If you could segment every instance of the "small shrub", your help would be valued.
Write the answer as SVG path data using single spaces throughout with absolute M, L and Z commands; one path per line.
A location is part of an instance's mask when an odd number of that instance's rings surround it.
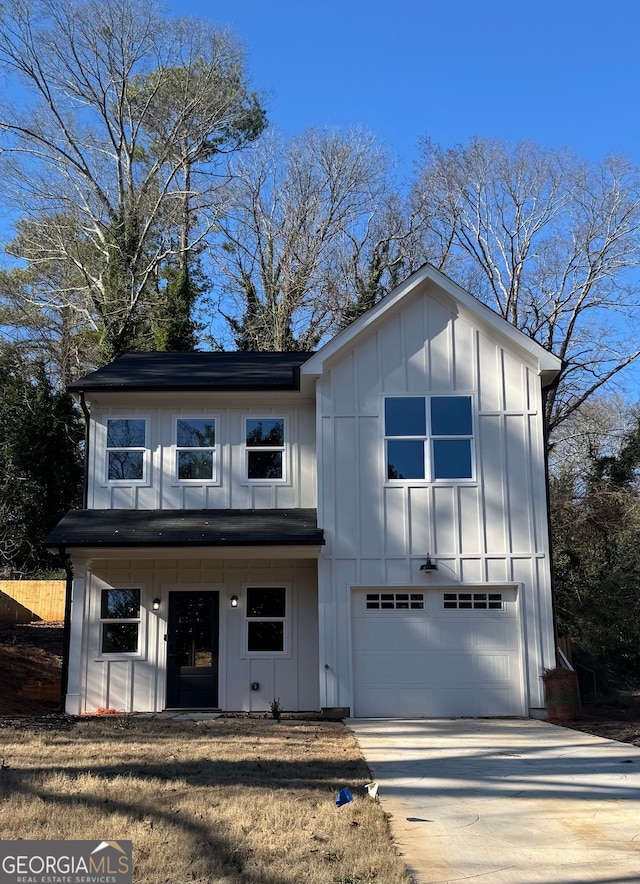
M 282 712 L 282 707 L 280 702 L 280 698 L 274 698 L 270 703 L 270 711 L 273 719 L 278 722 L 281 720 Z

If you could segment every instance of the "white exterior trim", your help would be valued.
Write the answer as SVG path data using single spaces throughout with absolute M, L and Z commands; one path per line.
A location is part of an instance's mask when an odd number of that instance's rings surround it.
M 529 353 L 537 361 L 539 372 L 557 373 L 561 367 L 561 361 L 551 353 L 505 320 L 430 264 L 425 264 L 374 306 L 326 344 L 301 366 L 301 374 L 320 376 L 324 371 L 326 362 L 336 357 L 355 342 L 357 338 L 369 331 L 390 311 L 403 299 L 424 282 L 431 281 L 447 294 L 475 315 L 476 319 L 492 329 L 494 333 L 507 338 L 517 347 Z

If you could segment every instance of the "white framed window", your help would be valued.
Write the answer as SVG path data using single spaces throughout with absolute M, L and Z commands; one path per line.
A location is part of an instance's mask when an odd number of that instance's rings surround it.
M 245 477 L 246 481 L 275 482 L 286 482 L 286 436 L 287 430 L 285 417 L 252 417 L 244 418 L 245 468 Z
M 425 610 L 425 601 L 423 592 L 406 592 L 367 592 L 365 606 L 367 610 Z
M 100 625 L 99 654 L 104 655 L 139 655 L 141 646 L 141 588 L 109 588 L 101 590 L 100 609 Z
M 288 611 L 289 601 L 287 588 L 283 586 L 247 586 L 245 590 L 245 619 L 246 651 L 247 655 L 268 656 L 286 655 L 288 651 Z
M 480 592 L 454 592 L 443 594 L 443 605 L 444 609 L 460 610 L 484 610 L 501 611 L 505 610 L 503 597 L 502 593 Z
M 106 477 L 108 482 L 143 482 L 147 481 L 148 456 L 147 431 L 148 433 L 147 418 L 108 418 L 106 422 Z
M 199 417 L 181 416 L 176 417 L 174 428 L 175 450 L 175 477 L 177 482 L 215 482 L 217 478 L 218 467 L 217 463 L 216 432 L 217 421 L 214 416 Z
M 385 459 L 385 480 L 390 481 L 431 481 L 472 480 L 474 476 L 474 445 L 472 396 L 467 395 L 449 396 L 414 396 L 386 397 L 384 401 Z

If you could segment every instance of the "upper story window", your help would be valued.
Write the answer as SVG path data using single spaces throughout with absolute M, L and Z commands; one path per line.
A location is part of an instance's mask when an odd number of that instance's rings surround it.
M 145 419 L 138 418 L 134 419 L 107 419 L 107 480 L 112 481 L 143 481 L 145 477 L 145 455 L 147 448 L 146 438 L 147 432 Z
M 285 418 L 245 418 L 246 474 L 247 479 L 252 480 L 282 481 L 286 479 L 285 470 Z
M 176 420 L 176 476 L 179 481 L 214 481 L 216 477 L 216 423 L 214 418 L 181 418 Z
M 444 480 L 473 478 L 473 432 L 472 401 L 470 396 L 408 397 L 389 397 L 385 399 L 385 432 L 386 476 L 387 480 Z

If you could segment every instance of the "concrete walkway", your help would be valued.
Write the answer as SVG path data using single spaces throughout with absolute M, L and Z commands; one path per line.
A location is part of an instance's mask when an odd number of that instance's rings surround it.
M 392 832 L 418 884 L 470 881 L 474 884 L 563 884 L 640 882 L 640 748 L 536 721 L 468 719 L 407 721 L 354 719 L 347 722 L 355 734 L 378 786 L 383 809 L 391 814 Z

